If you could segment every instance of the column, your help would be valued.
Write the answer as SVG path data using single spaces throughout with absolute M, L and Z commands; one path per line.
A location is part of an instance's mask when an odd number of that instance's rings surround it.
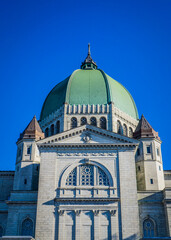
M 75 210 L 75 240 L 80 240 L 81 238 L 80 234 L 81 230 L 81 223 L 80 218 L 81 210 Z
M 116 214 L 116 210 L 112 210 L 108 211 L 110 212 L 110 217 L 111 233 L 111 240 L 117 240 L 119 239 L 119 235 L 118 220 L 118 214 Z
M 94 240 L 99 240 L 99 210 L 93 210 L 94 216 Z
M 59 218 L 58 223 L 58 240 L 65 240 L 64 231 L 64 210 L 58 210 L 58 220 Z

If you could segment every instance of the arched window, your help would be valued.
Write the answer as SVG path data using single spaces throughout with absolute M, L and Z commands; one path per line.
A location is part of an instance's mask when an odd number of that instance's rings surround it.
M 0 227 L 0 237 L 4 236 L 3 235 L 3 229 L 1 225 Z
M 81 126 L 87 124 L 87 119 L 84 117 L 82 117 L 81 120 Z
M 22 223 L 22 228 L 21 235 L 24 236 L 33 236 L 33 221 L 30 219 L 29 218 L 25 219 Z
M 60 133 L 60 121 L 58 120 L 56 124 L 56 132 L 57 134 Z
M 109 186 L 109 179 L 105 172 L 100 168 L 91 164 L 82 164 L 84 165 L 80 165 L 72 170 L 68 176 L 66 180 L 66 185 L 69 186 L 76 186 L 78 182 L 80 184 L 78 185 L 87 186 L 92 186 L 96 185 Z
M 71 117 L 71 128 L 76 128 L 77 126 L 77 118 L 73 117 L 72 119 Z
M 131 127 L 129 127 L 129 137 L 131 137 L 132 139 L 133 135 L 133 131 Z
M 117 124 L 117 132 L 118 134 L 122 134 L 122 126 L 120 121 L 118 119 Z
M 105 117 L 101 117 L 100 120 L 100 126 L 102 129 L 106 129 L 106 118 Z
M 127 128 L 126 124 L 123 124 L 123 135 L 126 136 L 127 136 Z
M 80 168 L 80 175 L 81 185 L 92 185 L 90 186 L 94 185 L 94 177 L 93 170 L 93 166 L 88 164 L 83 164 L 85 165 L 81 165 Z
M 154 237 L 155 235 L 155 228 L 154 223 L 151 219 L 147 218 L 149 219 L 144 220 L 143 225 L 143 233 L 144 237 Z
M 76 186 L 76 168 L 72 171 L 71 171 L 66 181 L 66 185 L 67 185 L 70 186 L 68 185 L 72 186 Z
M 48 137 L 49 133 L 49 128 L 46 128 L 45 131 L 45 137 Z
M 52 124 L 50 129 L 51 133 L 51 136 L 54 135 L 54 124 Z
M 91 117 L 90 122 L 91 125 L 96 126 L 97 126 L 97 121 L 95 117 Z

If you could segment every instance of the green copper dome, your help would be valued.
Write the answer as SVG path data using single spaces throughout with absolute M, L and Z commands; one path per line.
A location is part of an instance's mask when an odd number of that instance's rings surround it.
M 136 106 L 134 101 L 132 97 L 128 91 L 120 83 L 113 79 L 101 70 L 99 69 L 95 69 L 96 66 L 94 62 L 92 62 L 93 66 L 89 67 L 89 64 L 84 62 L 81 67 L 82 69 L 77 70 L 73 72 L 70 76 L 63 81 L 56 85 L 49 94 L 46 99 L 43 105 L 41 113 L 40 120 L 42 120 L 52 113 L 57 110 L 65 103 L 72 105 L 74 104 L 77 105 L 87 104 L 91 105 L 102 104 L 108 104 L 113 102 L 115 107 L 126 113 L 135 119 L 138 119 L 138 114 Z

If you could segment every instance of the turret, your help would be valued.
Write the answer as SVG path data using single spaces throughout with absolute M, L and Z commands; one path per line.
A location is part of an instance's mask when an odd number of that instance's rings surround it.
M 13 189 L 16 190 L 37 190 L 38 186 L 38 177 L 40 158 L 38 149 L 36 145 L 36 141 L 41 139 L 44 138 L 44 133 L 43 133 L 35 116 L 33 118 L 22 134 L 20 134 L 20 137 L 17 142 L 17 147 L 16 168 L 14 181 L 14 185 Z
M 158 134 L 151 126 L 148 122 L 143 115 L 142 116 L 136 129 L 134 133 L 134 138 L 139 139 L 140 143 L 135 156 L 136 162 L 137 184 L 138 191 L 139 190 L 163 190 L 165 186 L 164 181 L 163 166 L 162 162 L 161 145 L 161 141 L 158 135 Z

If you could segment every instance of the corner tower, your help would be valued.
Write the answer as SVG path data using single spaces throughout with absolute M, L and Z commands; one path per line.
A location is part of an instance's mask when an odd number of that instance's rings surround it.
M 36 141 L 44 138 L 44 133 L 43 133 L 35 116 L 33 118 L 22 134 L 20 134 L 20 138 L 17 142 L 17 151 L 16 164 L 16 168 L 14 182 L 14 190 L 37 190 L 38 186 L 38 177 L 40 158 L 38 149 L 36 143 Z
M 140 142 L 138 150 L 137 148 L 136 159 L 137 184 L 138 190 L 142 191 L 145 190 L 163 190 L 165 186 L 164 180 L 163 167 L 161 151 L 161 141 L 158 135 L 158 134 L 151 126 L 148 122 L 143 115 L 142 116 L 136 129 L 134 133 L 134 138 L 138 139 Z

